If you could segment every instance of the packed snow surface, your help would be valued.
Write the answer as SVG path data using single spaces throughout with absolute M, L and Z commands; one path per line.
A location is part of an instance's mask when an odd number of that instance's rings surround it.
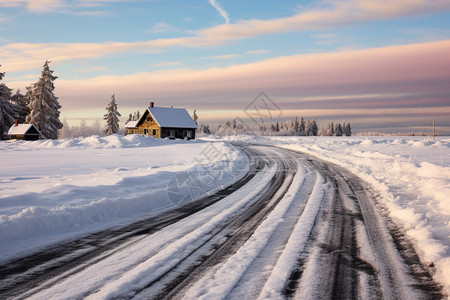
M 435 264 L 437 272 L 434 277 L 444 285 L 446 293 L 450 295 L 450 138 L 442 137 L 433 139 L 429 137 L 256 137 L 243 136 L 239 137 L 231 136 L 221 139 L 231 141 L 238 140 L 242 142 L 268 144 L 306 153 L 341 166 L 368 182 L 380 196 L 379 201 L 388 209 L 390 217 L 405 230 L 407 235 L 413 242 L 424 264 Z
M 239 151 L 225 143 L 209 143 L 199 140 L 186 141 L 182 140 L 157 139 L 136 135 L 122 136 L 115 135 L 103 138 L 96 136 L 79 139 L 49 140 L 41 141 L 0 141 L 0 262 L 19 256 L 52 243 L 109 227 L 129 223 L 196 200 L 200 197 L 215 192 L 241 178 L 248 170 L 248 158 Z
M 435 278 L 444 285 L 446 293 L 450 293 L 450 138 L 386 137 L 381 138 L 353 137 L 249 137 L 207 138 L 188 141 L 160 140 L 137 135 L 123 136 L 114 135 L 103 138 L 95 136 L 89 138 L 24 142 L 0 141 L 0 262 L 19 256 L 52 243 L 109 227 L 129 223 L 193 201 L 204 194 L 211 193 L 241 178 L 250 165 L 246 156 L 226 142 L 232 141 L 268 144 L 304 152 L 343 167 L 365 180 L 379 195 L 378 201 L 388 209 L 389 215 L 406 233 L 413 242 L 424 263 L 436 265 Z M 229 275 L 241 258 L 251 259 L 246 253 L 251 253 L 258 245 L 248 244 L 232 259 L 215 271 L 215 275 L 225 274 Z M 286 251 L 274 267 L 278 274 L 284 274 L 283 268 L 294 255 L 294 249 L 303 245 L 301 238 L 287 243 Z M 275 222 L 263 222 L 252 239 L 263 243 Z M 261 298 L 269 297 L 273 291 L 279 291 L 281 284 L 277 278 L 270 278 L 265 285 Z M 225 213 L 225 206 L 219 209 L 210 208 L 209 216 L 205 214 L 206 226 Z M 225 291 L 227 281 L 212 281 L 205 278 L 203 288 L 207 290 L 219 283 Z M 228 199 L 231 208 L 246 199 L 236 196 Z M 287 197 L 271 218 L 275 218 L 291 200 Z M 117 286 L 136 283 L 132 277 L 116 282 Z M 300 185 L 304 174 L 299 172 L 295 181 Z M 193 182 L 201 183 L 200 188 L 192 189 Z M 186 233 L 194 229 L 185 225 Z M 143 269 L 135 274 L 148 273 Z M 136 249 L 136 255 L 145 250 Z M 193 179 L 180 181 L 180 177 Z

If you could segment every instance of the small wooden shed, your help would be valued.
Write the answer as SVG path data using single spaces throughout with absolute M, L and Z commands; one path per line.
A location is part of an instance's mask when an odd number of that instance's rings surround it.
M 178 138 L 195 139 L 195 130 L 197 129 L 197 125 L 188 113 L 185 108 L 177 108 L 155 107 L 154 102 L 150 102 L 150 105 L 137 121 L 130 121 L 125 124 L 126 134 L 138 134 L 147 135 L 159 138 L 165 138 L 167 137 L 173 139 Z
M 33 124 L 17 124 L 17 122 L 13 125 L 12 125 L 8 132 L 9 139 L 28 140 L 39 140 L 40 136 L 39 132 Z

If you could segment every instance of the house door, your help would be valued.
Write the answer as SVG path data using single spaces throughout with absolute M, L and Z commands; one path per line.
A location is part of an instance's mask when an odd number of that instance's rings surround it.
M 192 131 L 188 130 L 184 130 L 183 133 L 183 137 L 186 138 L 190 138 L 188 139 L 192 138 Z
M 168 133 L 169 138 L 175 138 L 175 130 L 168 130 L 168 132 L 169 134 Z

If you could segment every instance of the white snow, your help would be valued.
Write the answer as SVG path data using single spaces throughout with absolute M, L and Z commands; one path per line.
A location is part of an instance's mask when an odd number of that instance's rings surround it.
M 125 125 L 124 127 L 127 128 L 133 128 L 137 127 L 137 123 L 140 121 L 128 121 Z
M 282 291 L 292 271 L 293 263 L 298 255 L 305 247 L 307 241 L 312 229 L 323 198 L 324 188 L 324 180 L 318 173 L 315 185 L 304 210 L 287 243 L 285 248 L 259 296 L 259 299 L 279 299 L 283 298 Z
M 128 223 L 153 215 L 181 204 L 186 204 L 208 193 L 212 193 L 237 180 L 248 170 L 248 159 L 239 151 L 223 143 L 209 143 L 198 140 L 187 141 L 181 140 L 157 139 L 135 135 L 122 136 L 115 135 L 103 138 L 96 136 L 80 139 L 34 141 L 0 142 L 0 242 L 0 262 L 19 256 L 54 242 L 113 226 Z M 184 174 L 187 180 L 183 182 L 177 181 L 175 175 Z M 176 190 L 187 192 L 188 197 L 181 197 Z
M 33 141 L 0 141 L 0 262 L 19 256 L 52 243 L 109 227 L 129 223 L 197 199 L 202 194 L 211 193 L 240 178 L 250 166 L 246 156 L 224 142 L 231 140 L 274 145 L 308 153 L 324 160 L 340 165 L 368 182 L 379 195 L 379 201 L 386 206 L 392 219 L 404 229 L 416 248 L 424 263 L 433 263 L 436 268 L 435 277 L 450 294 L 450 138 L 398 137 L 252 137 L 208 138 L 192 141 L 157 139 L 136 135 L 122 136 L 114 135 L 103 138 L 96 136 L 80 139 Z M 205 235 L 248 202 L 252 195 L 265 185 L 265 181 L 274 170 L 270 168 L 253 179 L 252 184 L 203 211 L 160 231 L 107 259 L 101 265 L 88 268 L 76 277 L 70 277 L 44 292 L 51 296 L 83 295 L 83 290 L 99 288 L 99 295 L 110 298 L 146 284 L 142 277 L 153 277 L 178 261 L 197 243 L 201 242 L 197 237 Z M 288 192 L 285 197 L 243 248 L 221 265 L 212 270 L 214 276 L 203 279 L 202 290 L 191 290 L 189 295 L 193 297 L 211 295 L 229 289 L 230 282 L 235 282 L 243 271 L 264 244 L 278 222 L 279 217 L 292 199 Z M 303 243 L 301 232 L 309 228 L 296 227 L 293 234 L 266 283 L 260 297 L 267 298 L 279 296 L 283 280 L 292 265 L 288 262 Z M 181 181 L 175 176 L 181 173 L 198 179 L 203 184 L 195 190 L 190 187 L 193 181 Z M 178 190 L 187 192 L 188 197 L 183 197 L 168 187 L 175 185 Z M 322 192 L 320 178 L 311 200 L 318 199 L 314 194 Z M 314 211 L 319 203 L 312 201 L 304 211 Z M 212 180 L 208 169 L 219 173 L 220 180 Z M 303 172 L 299 172 L 293 185 L 301 185 Z M 375 259 L 362 249 L 362 254 L 369 262 Z M 96 279 L 85 275 L 96 273 Z M 311 222 L 301 222 L 302 226 Z
M 197 126 L 191 117 L 188 113 L 185 108 L 177 108 L 155 107 L 149 107 L 148 109 L 151 113 L 155 119 L 158 124 L 162 127 L 190 128 L 197 128 Z
M 19 124 L 16 126 L 15 124 L 11 126 L 8 132 L 8 135 L 19 135 L 24 134 L 31 128 L 32 124 Z
M 240 136 L 238 140 L 255 143 L 269 144 L 307 153 L 327 161 L 340 165 L 368 182 L 380 196 L 379 200 L 387 207 L 393 220 L 405 230 L 407 235 L 413 242 L 424 264 L 434 264 L 437 272 L 433 277 L 444 285 L 445 292 L 450 295 L 450 139 L 445 137 L 433 139 L 428 137 L 276 137 L 258 137 Z M 228 137 L 223 140 L 236 140 L 236 137 Z

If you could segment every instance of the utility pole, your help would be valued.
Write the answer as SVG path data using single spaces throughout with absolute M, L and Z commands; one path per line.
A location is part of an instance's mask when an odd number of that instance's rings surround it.
M 433 121 L 433 139 L 434 139 L 436 135 L 435 134 L 435 121 Z

